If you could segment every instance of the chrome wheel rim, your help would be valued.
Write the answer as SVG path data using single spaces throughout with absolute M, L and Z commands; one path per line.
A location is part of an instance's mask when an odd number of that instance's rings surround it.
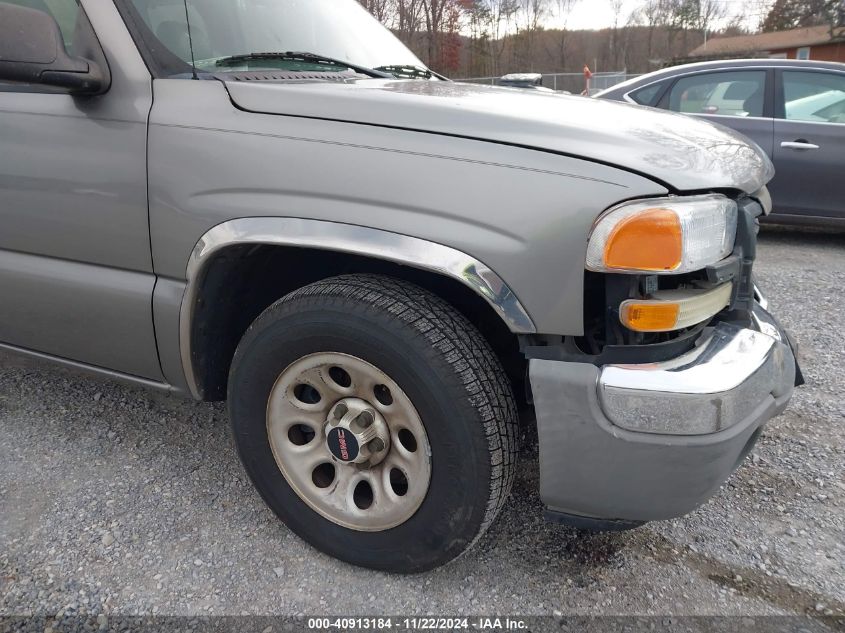
M 276 463 L 289 485 L 307 505 L 327 519 L 341 526 L 360 531 L 382 531 L 398 526 L 412 517 L 424 500 L 431 481 L 431 448 L 422 420 L 409 398 L 394 380 L 372 364 L 360 358 L 342 353 L 328 352 L 308 355 L 294 362 L 283 371 L 272 388 L 267 405 L 267 433 Z

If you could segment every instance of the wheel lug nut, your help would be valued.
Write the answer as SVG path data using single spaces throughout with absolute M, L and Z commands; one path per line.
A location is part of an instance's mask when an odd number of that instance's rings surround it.
M 377 453 L 382 451 L 385 447 L 384 441 L 380 438 L 375 438 L 369 443 L 368 447 L 373 453 Z

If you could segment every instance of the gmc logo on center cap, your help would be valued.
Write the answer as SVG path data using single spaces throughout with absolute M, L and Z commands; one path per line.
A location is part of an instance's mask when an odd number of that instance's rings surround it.
M 344 430 L 339 430 L 337 435 L 340 452 L 340 458 L 345 461 L 349 461 L 349 455 L 348 446 Z
M 328 433 L 327 440 L 328 449 L 335 458 L 343 462 L 349 463 L 355 460 L 359 454 L 359 445 L 356 438 L 352 432 L 347 433 L 348 429 L 334 428 Z

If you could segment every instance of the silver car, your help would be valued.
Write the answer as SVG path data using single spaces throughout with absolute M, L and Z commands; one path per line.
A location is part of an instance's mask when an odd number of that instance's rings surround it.
M 535 412 L 540 448 L 540 494 L 551 519 L 594 529 L 624 529 L 689 512 L 712 496 L 753 446 L 767 421 L 785 409 L 799 377 L 788 337 L 769 313 L 753 278 L 757 220 L 769 212 L 770 160 L 736 133 L 705 122 L 610 102 L 446 81 L 430 71 L 354 0 L 196 0 L 168 0 L 21 0 L 0 6 L 0 348 L 199 400 L 227 400 L 236 446 L 258 493 L 291 530 L 321 550 L 355 565 L 414 573 L 449 562 L 479 540 L 509 497 L 521 435 L 518 405 Z
M 774 202 L 773 214 L 766 219 L 772 223 L 845 226 L 845 144 L 845 63 L 768 59 L 753 59 L 696 63 L 669 68 L 633 79 L 597 94 L 596 98 L 617 100 L 679 112 L 725 125 L 742 133 L 756 142 L 772 158 L 777 175 L 768 186 Z

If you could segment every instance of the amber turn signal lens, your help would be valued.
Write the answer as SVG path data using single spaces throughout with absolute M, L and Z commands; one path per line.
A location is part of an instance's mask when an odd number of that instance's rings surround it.
M 690 288 L 658 291 L 653 293 L 651 299 L 635 299 L 623 301 L 620 307 L 620 321 L 629 329 L 642 332 L 656 332 L 677 330 L 697 324 L 710 319 L 730 303 L 733 289 L 733 282 L 728 282 L 707 290 Z
M 647 303 L 625 302 L 620 311 L 621 322 L 629 329 L 640 332 L 661 332 L 674 330 L 680 313 L 680 303 L 656 302 Z
M 653 208 L 635 214 L 619 222 L 608 236 L 604 253 L 604 265 L 610 269 L 633 269 L 645 271 L 669 271 L 677 269 L 682 264 L 683 250 L 683 239 L 680 219 L 674 211 L 662 208 Z

